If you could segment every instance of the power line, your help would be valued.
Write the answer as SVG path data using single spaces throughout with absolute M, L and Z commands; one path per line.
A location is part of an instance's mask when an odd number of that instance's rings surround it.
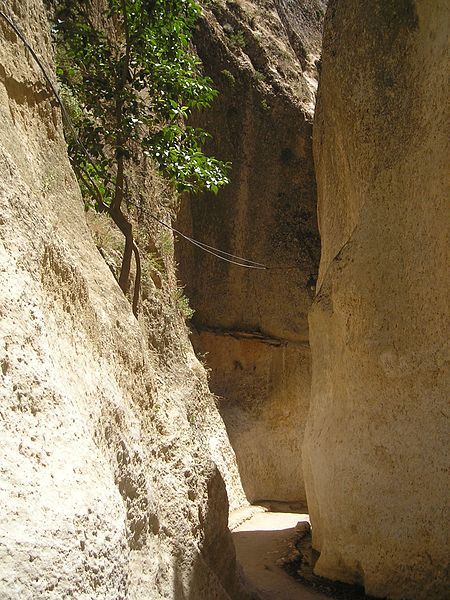
M 171 229 L 172 231 L 206 252 L 228 262 L 249 268 L 253 268 L 257 269 L 266 270 L 270 268 L 263 264 L 253 261 L 228 253 L 224 251 L 208 245 L 185 234 L 179 230 L 165 223 L 154 215 L 150 214 L 152 218 L 165 227 Z M 222 254 L 236 259 L 240 261 L 245 261 L 247 264 L 230 260 L 219 254 Z
M 67 123 L 75 140 L 97 173 L 101 174 L 89 152 L 78 136 L 76 129 L 64 104 L 43 63 L 19 28 L 12 19 L 0 9 L 0 15 L 13 30 L 22 42 L 37 64 L 57 101 L 63 113 L 63 117 Z M 229 253 L 188 236 L 172 226 L 165 223 L 150 212 L 149 216 L 162 225 L 182 237 L 195 246 L 219 259 L 241 267 L 254 269 L 265 270 L 270 269 L 266 265 Z

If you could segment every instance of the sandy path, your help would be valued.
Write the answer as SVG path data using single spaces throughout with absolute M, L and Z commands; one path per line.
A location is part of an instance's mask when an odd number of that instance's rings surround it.
M 286 554 L 287 543 L 295 534 L 294 529 L 297 522 L 308 520 L 308 515 L 299 513 L 258 512 L 233 529 L 232 533 L 238 560 L 242 567 L 246 576 L 257 590 L 263 600 L 330 600 L 330 598 L 301 585 L 286 573 L 281 567 L 276 564 L 277 560 Z

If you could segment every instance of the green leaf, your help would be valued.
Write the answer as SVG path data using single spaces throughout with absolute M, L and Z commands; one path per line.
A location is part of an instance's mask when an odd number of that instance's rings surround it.
M 110 205 L 114 192 L 114 176 L 119 158 L 127 163 L 131 159 L 137 143 L 142 147 L 145 155 L 154 159 L 162 172 L 172 183 L 177 190 L 195 192 L 206 190 L 216 194 L 228 181 L 229 164 L 205 155 L 202 148 L 209 136 L 205 131 L 191 127 L 187 123 L 192 109 L 208 108 L 217 94 L 211 79 L 200 74 L 201 63 L 191 50 L 191 35 L 201 8 L 195 0 L 106 0 L 105 24 L 114 18 L 114 35 L 101 25 L 102 20 L 89 15 L 90 3 L 86 1 L 61 0 L 53 31 L 57 37 L 57 73 L 61 86 L 61 95 L 76 130 L 77 140 L 68 129 L 67 136 L 71 157 L 85 197 L 93 192 L 100 193 L 103 204 Z M 88 149 L 89 159 L 83 151 L 77 139 Z

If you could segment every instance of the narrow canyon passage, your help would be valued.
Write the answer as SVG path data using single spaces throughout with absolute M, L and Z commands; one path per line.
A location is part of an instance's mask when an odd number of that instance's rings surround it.
M 211 132 L 210 151 L 231 163 L 231 182 L 216 199 L 209 193 L 190 198 L 181 206 L 177 225 L 191 236 L 225 252 L 260 262 L 268 268 L 246 268 L 219 259 L 180 239 L 175 248 L 180 278 L 193 310 L 191 340 L 195 350 L 209 371 L 209 383 L 235 453 L 243 488 L 249 502 L 268 500 L 306 503 L 306 498 L 301 461 L 303 434 L 309 407 L 311 380 L 311 361 L 307 315 L 312 302 L 320 255 L 320 245 L 316 212 L 316 189 L 311 142 L 314 101 L 318 75 L 315 63 L 320 53 L 324 1 L 313 0 L 310 7 L 270 0 L 270 7 L 253 0 L 240 5 L 229 2 L 224 7 L 212 6 L 196 35 L 196 46 L 207 73 L 216 82 L 220 93 L 211 110 L 195 117 L 196 123 Z M 244 31 L 245 44 L 237 47 L 230 32 L 230 27 Z
M 258 272 L 222 263 L 181 242 L 179 249 L 180 273 L 194 309 L 192 342 L 211 370 L 210 380 L 235 453 L 244 489 L 250 503 L 263 499 L 305 500 L 307 491 L 315 548 L 321 552 L 315 570 L 322 577 L 364 585 L 372 596 L 427 600 L 448 598 L 449 490 L 444 474 L 448 472 L 448 344 L 442 325 L 448 321 L 448 205 L 444 163 L 448 155 L 443 79 L 439 70 L 445 51 L 449 12 L 443 2 L 334 0 L 328 6 L 317 108 L 314 118 L 314 166 L 311 141 L 313 109 L 306 106 L 316 90 L 308 87 L 312 68 L 299 58 L 296 76 L 274 66 L 261 39 L 272 40 L 267 30 L 255 43 L 242 44 L 238 51 L 220 32 L 220 23 L 232 23 L 232 7 L 217 13 L 201 32 L 198 47 L 210 74 L 220 82 L 220 98 L 204 122 L 213 135 L 212 150 L 233 163 L 233 181 L 218 203 L 210 195 L 193 199 L 181 209 L 180 224 L 195 237 L 229 252 L 278 267 Z M 259 33 L 272 17 L 265 15 L 250 27 Z M 311 42 L 320 50 L 321 38 L 312 28 Z M 286 21 L 291 25 L 296 19 L 295 8 Z M 283 27 L 278 29 L 280 41 L 285 42 Z M 255 76 L 256 67 L 264 72 L 264 77 Z
M 287 554 L 290 544 L 296 535 L 296 526 L 301 523 L 309 522 L 309 517 L 306 513 L 296 512 L 281 512 L 263 511 L 261 507 L 253 507 L 249 517 L 241 522 L 233 523 L 234 514 L 231 514 L 231 528 L 233 541 L 235 546 L 237 559 L 243 570 L 245 576 L 258 595 L 263 600 L 329 600 L 331 596 L 326 596 L 307 587 L 295 579 L 285 571 L 280 562 Z M 283 506 L 279 505 L 279 510 L 283 511 Z
M 54 30 L 53 0 L 0 1 L 0 498 L 0 600 L 449 600 L 450 490 L 448 484 L 449 296 L 447 92 L 440 66 L 447 56 L 450 11 L 444 0 L 220 0 L 180 3 L 198 13 L 198 27 L 185 38 L 192 61 L 217 83 L 219 94 L 210 112 L 192 114 L 192 123 L 211 131 L 208 153 L 233 163 L 228 187 L 217 197 L 210 192 L 183 200 L 175 223 L 180 197 L 139 144 L 159 127 L 151 115 L 147 124 L 112 103 L 138 137 L 117 135 L 107 150 L 120 162 L 100 169 L 108 186 L 115 178 L 133 234 L 132 295 L 119 281 L 128 244 L 103 208 L 76 175 L 56 89 L 59 53 L 49 32 Z M 164 45 L 154 44 L 155 26 L 167 48 L 166 64 L 172 66 L 175 37 L 164 21 L 178 2 L 161 2 L 163 18 L 154 20 L 155 3 L 135 0 L 65 0 L 66 7 L 87 9 L 68 21 L 95 40 L 89 52 L 82 48 L 75 86 L 66 89 L 80 117 L 91 109 L 77 94 L 103 71 L 114 77 L 94 98 L 95 112 L 124 94 L 135 107 L 148 92 L 135 77 L 141 70 L 126 68 L 131 17 L 159 70 Z M 201 242 L 200 247 L 174 239 L 174 225 Z M 138 43 L 131 66 L 151 57 Z M 184 136 L 183 102 L 172 106 Z M 93 123 L 102 140 L 109 130 L 98 115 Z M 148 99 L 166 98 L 165 78 Z M 88 57 L 103 65 L 90 72 Z M 237 255 L 246 265 L 223 260 Z M 92 141 L 89 116 L 85 142 Z M 73 62 L 62 52 L 69 71 Z M 214 256 L 204 250 L 220 248 Z
M 301 3 L 270 2 L 270 9 L 253 0 L 239 6 L 228 2 L 224 8 L 213 7 L 197 33 L 196 45 L 208 75 L 217 82 L 220 93 L 210 112 L 198 116 L 198 124 L 212 133 L 211 151 L 232 163 L 231 182 L 216 201 L 209 193 L 190 199 L 181 207 L 177 225 L 195 238 L 227 252 L 264 263 L 268 269 L 241 268 L 201 251 L 179 239 L 175 247 L 180 277 L 194 312 L 191 322 L 191 340 L 197 354 L 208 369 L 210 385 L 235 455 L 240 477 L 248 503 L 256 504 L 265 501 L 307 505 L 302 466 L 302 442 L 310 402 L 311 362 L 307 316 L 313 297 L 319 262 L 320 245 L 316 215 L 316 190 L 311 142 L 313 112 L 318 73 L 315 63 L 320 53 L 322 24 L 325 2 L 313 0 L 310 8 Z M 259 513 L 234 528 L 240 512 L 231 512 L 230 521 L 238 559 L 246 575 L 264 600 L 306 600 L 318 596 L 291 577 L 276 562 L 288 548 L 296 523 L 305 518 L 303 512 L 288 513 L 282 511 Z M 246 44 L 238 49 L 228 35 L 230 27 L 245 28 Z M 240 506 L 231 492 L 228 496 L 232 510 Z

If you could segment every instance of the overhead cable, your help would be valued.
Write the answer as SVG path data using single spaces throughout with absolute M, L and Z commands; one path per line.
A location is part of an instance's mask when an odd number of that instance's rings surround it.
M 78 136 L 76 129 L 60 95 L 54 84 L 49 76 L 43 63 L 19 28 L 12 19 L 0 9 L 0 16 L 13 30 L 22 42 L 33 58 L 40 69 L 53 94 L 61 108 L 64 120 L 66 121 L 76 142 L 79 146 L 92 165 L 97 174 L 101 174 L 88 150 Z M 229 253 L 204 243 L 189 236 L 177 229 L 165 223 L 150 212 L 149 216 L 162 225 L 200 249 L 222 260 L 240 267 L 263 270 L 270 269 L 266 265 Z

